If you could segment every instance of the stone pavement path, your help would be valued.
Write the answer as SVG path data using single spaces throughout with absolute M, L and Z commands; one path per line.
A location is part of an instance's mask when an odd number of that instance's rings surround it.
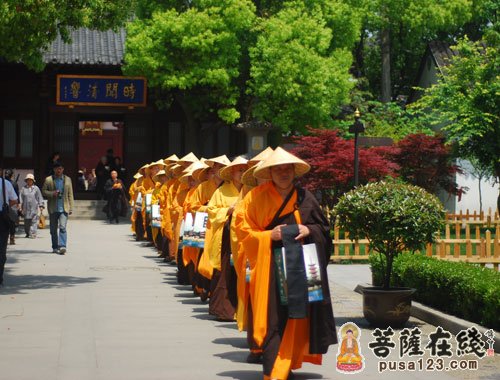
M 68 252 L 64 257 L 51 253 L 49 230 L 41 230 L 37 239 L 18 237 L 16 246 L 9 246 L 4 288 L 0 288 L 0 380 L 81 380 L 230 379 L 261 379 L 261 367 L 244 362 L 247 354 L 245 334 L 237 331 L 235 324 L 218 322 L 208 315 L 208 306 L 192 295 L 189 287 L 177 285 L 174 267 L 159 260 L 154 251 L 133 240 L 127 224 L 109 225 L 99 221 L 82 221 L 70 220 L 68 226 Z M 362 318 L 361 296 L 352 291 L 353 285 L 368 281 L 369 271 L 366 266 L 331 265 L 329 270 L 337 327 L 350 320 L 362 328 L 361 349 L 366 359 L 366 370 L 352 378 L 359 379 L 376 379 L 384 377 L 394 379 L 442 379 L 465 378 L 499 379 L 500 367 L 499 356 L 481 360 L 477 371 L 427 371 L 398 372 L 379 374 L 377 370 L 378 361 L 368 348 L 371 330 Z M 306 365 L 293 373 L 295 379 L 337 379 L 348 376 L 335 372 L 337 346 L 333 346 L 325 356 L 323 366 Z M 435 328 L 412 318 L 409 327 L 419 326 L 425 335 Z M 397 352 L 390 358 L 397 361 Z

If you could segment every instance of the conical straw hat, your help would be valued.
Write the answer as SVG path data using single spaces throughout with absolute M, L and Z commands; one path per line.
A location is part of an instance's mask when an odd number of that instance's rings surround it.
M 271 147 L 267 147 L 267 148 L 258 154 L 248 161 L 249 166 L 253 166 L 257 164 L 258 162 L 266 160 L 274 151 Z
M 227 157 L 226 155 L 222 155 L 217 157 L 216 157 L 205 160 L 205 163 L 211 167 L 216 163 L 218 163 L 224 166 L 226 166 L 230 164 L 231 162 Z
M 158 160 L 155 162 L 153 162 L 149 165 L 152 166 L 161 166 L 159 167 L 164 168 L 166 165 L 162 159 Z
M 145 171 L 148 167 L 149 169 L 150 164 L 145 164 L 139 169 L 139 173 L 143 176 L 145 176 Z
M 252 187 L 254 187 L 258 185 L 257 180 L 254 176 L 253 174 L 255 169 L 260 166 L 260 162 L 255 165 L 248 168 L 243 174 L 241 178 L 241 182 L 245 185 Z
M 237 156 L 231 163 L 220 170 L 219 175 L 223 180 L 230 181 L 232 180 L 232 168 L 238 166 L 243 166 L 247 167 L 247 160 L 241 156 Z
M 207 180 L 208 178 L 208 172 L 210 168 L 207 164 L 206 167 L 195 169 L 192 173 L 193 178 L 199 182 L 202 182 Z
M 288 164 L 293 164 L 295 169 L 295 176 L 298 177 L 303 175 L 307 173 L 310 169 L 310 165 L 304 161 L 288 152 L 281 147 L 277 147 L 275 151 L 264 161 L 262 163 L 259 167 L 255 169 L 254 174 L 255 177 L 263 179 L 271 179 L 270 167 L 281 165 Z
M 208 165 L 201 161 L 198 161 L 194 162 L 190 165 L 184 170 L 184 173 L 188 173 L 192 174 L 195 171 L 202 169 L 208 168 Z
M 159 177 L 162 176 L 167 176 L 167 172 L 166 174 L 165 170 L 160 170 L 154 177 L 153 175 L 153 179 L 155 182 L 159 182 L 160 181 Z
M 178 161 L 179 159 L 177 155 L 175 154 L 172 155 L 168 157 L 163 160 L 166 165 L 174 163 Z
M 169 169 L 173 174 L 175 177 L 179 177 L 182 173 L 184 169 L 184 167 L 178 164 L 174 164 L 174 165 L 169 168 Z
M 177 164 L 182 165 L 184 166 L 194 162 L 198 161 L 198 159 L 195 154 L 191 152 L 180 158 L 177 162 Z
M 142 177 L 142 174 L 138 172 L 133 176 L 134 179 L 138 179 L 138 178 Z

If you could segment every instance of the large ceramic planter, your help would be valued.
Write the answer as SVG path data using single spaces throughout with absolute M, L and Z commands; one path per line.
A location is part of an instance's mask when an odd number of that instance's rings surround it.
M 402 327 L 408 320 L 410 316 L 411 302 L 412 294 L 417 290 L 412 288 L 391 288 L 387 291 L 380 287 L 365 287 L 363 290 L 363 310 L 364 316 L 370 324 L 375 327 Z

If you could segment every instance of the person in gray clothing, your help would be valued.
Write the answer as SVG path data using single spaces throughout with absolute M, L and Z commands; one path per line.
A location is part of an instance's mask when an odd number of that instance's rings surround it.
M 43 198 L 40 190 L 36 184 L 35 186 L 35 179 L 32 173 L 26 175 L 25 180 L 26 185 L 20 190 L 21 211 L 24 218 L 24 229 L 27 237 L 36 238 L 39 216 L 39 210 L 42 211 L 44 207 L 43 204 Z

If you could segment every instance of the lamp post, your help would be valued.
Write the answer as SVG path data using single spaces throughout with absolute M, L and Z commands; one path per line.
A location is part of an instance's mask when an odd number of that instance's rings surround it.
M 355 119 L 354 123 L 350 126 L 349 131 L 350 133 L 354 133 L 355 137 L 354 156 L 354 187 L 357 187 L 359 183 L 359 167 L 358 148 L 359 150 L 358 143 L 358 137 L 359 133 L 365 132 L 365 126 L 360 120 L 360 113 L 357 108 L 354 114 Z

